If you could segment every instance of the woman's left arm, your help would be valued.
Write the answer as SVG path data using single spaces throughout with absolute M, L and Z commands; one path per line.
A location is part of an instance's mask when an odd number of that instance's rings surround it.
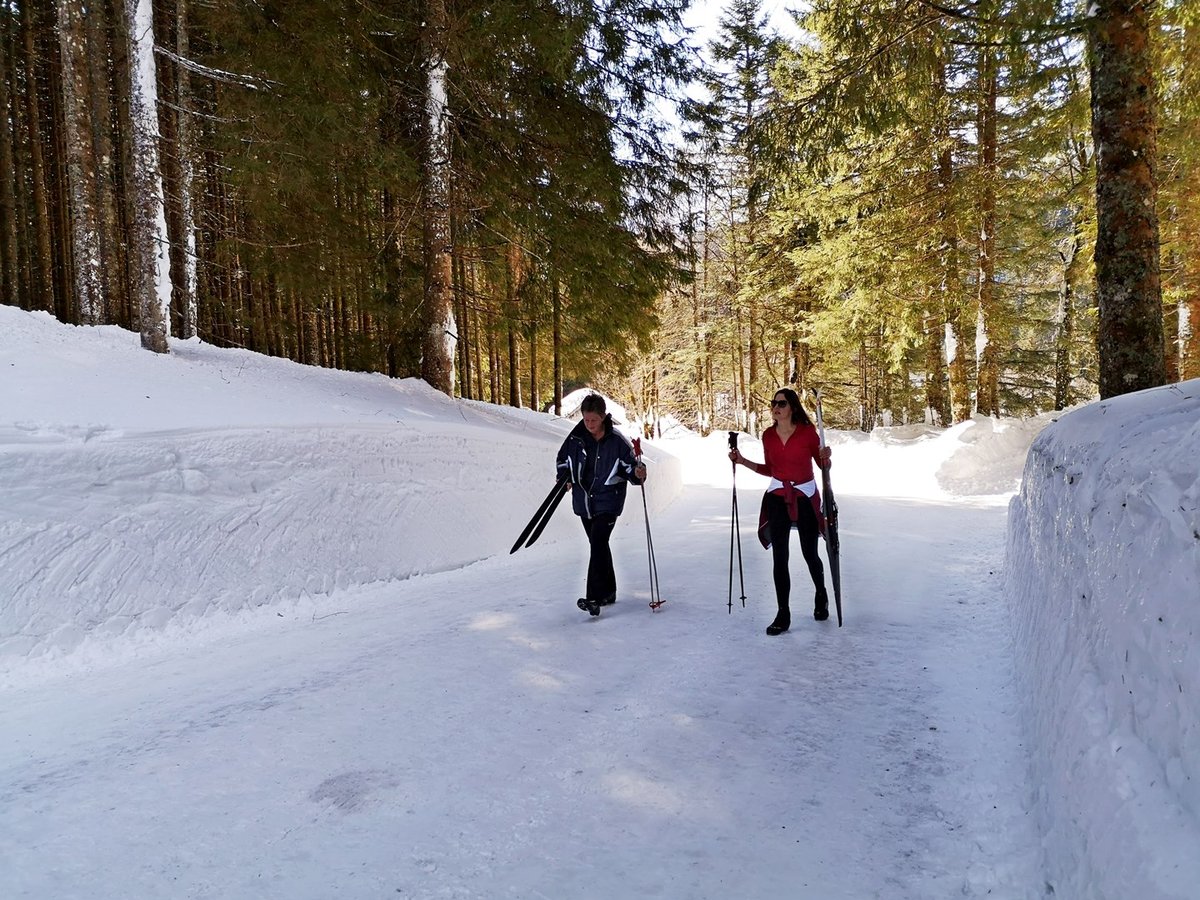
M 635 456 L 631 445 L 627 444 L 622 448 L 623 461 L 631 472 L 625 478 L 633 484 L 641 484 L 645 481 L 647 472 L 645 464 Z
M 819 434 L 814 427 L 814 432 L 816 435 L 815 446 L 813 452 L 813 459 L 820 468 L 825 469 L 831 468 L 831 461 L 832 451 L 830 446 L 821 447 Z

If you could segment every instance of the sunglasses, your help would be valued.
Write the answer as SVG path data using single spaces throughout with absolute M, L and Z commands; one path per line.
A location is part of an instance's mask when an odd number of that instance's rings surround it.
M 787 407 L 790 405 L 787 399 L 776 399 L 771 402 L 771 407 Z

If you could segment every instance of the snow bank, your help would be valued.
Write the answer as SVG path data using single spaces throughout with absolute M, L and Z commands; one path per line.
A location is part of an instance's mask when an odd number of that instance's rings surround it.
M 1087 405 L 1046 428 L 1031 447 L 1020 493 L 1010 505 L 1007 571 L 1017 633 L 1018 668 L 1024 672 L 1031 698 L 1035 803 L 1044 828 L 1047 876 L 1057 896 L 1098 900 L 1196 898 L 1200 880 L 1200 640 L 1200 478 L 1196 467 L 1200 448 L 1200 380 Z
M 0 407 L 0 672 L 30 657 L 59 657 L 92 640 L 173 626 L 272 604 L 293 603 L 348 587 L 459 567 L 507 551 L 554 481 L 554 453 L 574 422 L 540 413 L 453 400 L 416 381 L 321 369 L 191 341 L 177 342 L 167 357 L 140 350 L 137 335 L 114 327 L 78 328 L 0 305 L 0 366 L 5 382 Z M 664 507 L 679 493 L 680 468 L 673 456 L 646 443 L 646 457 L 653 471 L 645 493 L 653 511 Z M 579 531 L 566 504 L 541 540 L 549 542 Z M 620 528 L 643 528 L 635 492 Z

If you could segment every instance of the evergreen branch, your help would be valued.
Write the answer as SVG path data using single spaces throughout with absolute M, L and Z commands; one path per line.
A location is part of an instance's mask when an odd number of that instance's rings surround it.
M 1040 43 L 1050 38 L 1080 33 L 1086 26 L 1086 20 L 1071 16 L 1064 19 L 1053 20 L 1044 24 L 1015 24 L 1018 30 L 1035 36 L 1025 40 L 1018 41 L 1017 44 Z M 934 0 L 916 0 L 920 4 L 926 6 L 944 16 L 951 19 L 976 25 L 984 25 L 1008 30 L 1015 26 L 1010 16 L 996 18 L 983 16 L 939 3 Z M 963 46 L 1000 46 L 1005 42 L 956 42 Z
M 155 45 L 154 52 L 170 60 L 184 69 L 212 80 L 227 83 L 235 84 L 255 90 L 265 89 L 271 86 L 279 86 L 281 82 L 275 82 L 268 79 L 230 72 L 213 68 L 186 58 L 160 45 Z

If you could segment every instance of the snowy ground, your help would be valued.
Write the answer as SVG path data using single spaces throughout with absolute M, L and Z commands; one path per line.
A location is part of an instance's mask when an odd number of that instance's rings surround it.
M 1092 860 L 1059 862 L 1054 814 L 1062 786 L 1029 743 L 1031 715 L 1015 671 L 1032 652 L 1013 640 L 1005 577 L 1005 525 L 1030 442 L 1045 423 L 978 420 L 943 433 L 895 428 L 870 437 L 832 434 L 842 519 L 846 627 L 804 618 L 808 593 L 796 568 L 793 631 L 774 639 L 762 634 L 774 610 L 768 556 L 753 538 L 762 480 L 738 471 L 746 605 L 735 573 L 729 611 L 731 492 L 723 436 L 684 436 L 649 447 L 648 503 L 665 607 L 649 610 L 642 494 L 634 489 L 614 542 L 621 599 L 596 620 L 575 609 L 586 554 L 581 529 L 565 507 L 537 546 L 508 556 L 510 542 L 551 484 L 554 449 L 572 423 L 537 414 L 450 401 L 415 383 L 313 369 L 188 342 L 157 358 L 119 329 L 75 329 L 0 306 L 0 412 L 0 775 L 0 897 L 840 898 L 1045 897 L 1103 898 Z M 1188 837 L 1190 794 L 1173 792 L 1182 830 Z M 1139 896 L 1176 897 L 1144 873 Z M 1177 756 L 1195 746 L 1192 732 L 1173 738 Z M 1087 782 L 1067 790 L 1089 812 Z

